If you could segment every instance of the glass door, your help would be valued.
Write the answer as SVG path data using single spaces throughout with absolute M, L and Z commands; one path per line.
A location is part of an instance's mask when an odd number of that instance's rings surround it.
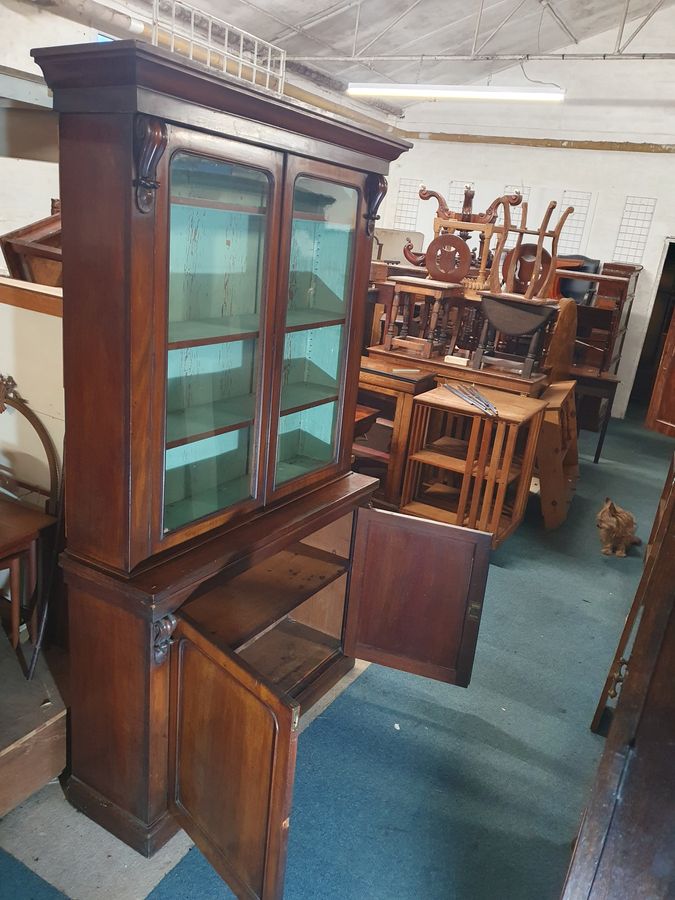
M 253 505 L 262 493 L 258 472 L 265 470 L 261 460 L 260 422 L 264 418 L 262 393 L 267 306 L 265 297 L 271 269 L 270 224 L 275 181 L 270 171 L 214 156 L 180 150 L 171 157 L 169 173 L 170 183 L 166 409 L 162 528 L 166 535 L 216 513 L 227 519 L 234 509 Z M 272 153 L 254 148 L 235 151 L 241 158 L 274 157 Z
M 286 493 L 311 480 L 313 475 L 338 464 L 339 448 L 349 330 L 361 192 L 358 178 L 351 184 L 345 183 L 344 172 L 340 173 L 342 184 L 330 179 L 330 167 L 321 166 L 316 174 L 295 172 L 291 163 L 286 184 L 290 195 L 285 198 L 286 245 L 282 242 L 281 254 L 288 253 L 286 278 L 280 279 L 281 290 L 287 295 L 280 298 L 282 343 L 280 350 L 280 388 L 276 403 L 276 446 L 272 447 L 271 476 L 273 491 Z

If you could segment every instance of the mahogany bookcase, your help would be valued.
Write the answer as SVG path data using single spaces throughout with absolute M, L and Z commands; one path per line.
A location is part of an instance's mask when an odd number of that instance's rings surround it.
M 65 571 L 69 597 L 72 696 L 70 801 L 138 851 L 150 856 L 182 825 L 239 896 L 271 899 L 282 896 L 298 724 L 306 710 L 352 666 L 356 656 L 461 686 L 470 679 L 488 565 L 490 535 L 368 508 L 377 481 L 349 472 L 372 235 L 389 165 L 410 145 L 242 85 L 134 40 L 34 50 L 59 111 L 67 454 Z

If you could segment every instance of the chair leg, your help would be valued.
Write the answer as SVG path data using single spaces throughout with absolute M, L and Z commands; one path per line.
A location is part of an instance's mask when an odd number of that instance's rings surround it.
M 36 639 L 38 623 L 38 602 L 39 598 L 38 583 L 37 541 L 33 541 L 30 546 L 27 559 L 27 570 L 26 574 L 28 601 L 30 604 L 30 610 L 29 631 L 32 642 L 35 643 Z
M 16 650 L 19 644 L 19 635 L 21 604 L 21 556 L 15 556 L 10 561 L 10 592 L 11 614 L 11 641 L 12 647 Z

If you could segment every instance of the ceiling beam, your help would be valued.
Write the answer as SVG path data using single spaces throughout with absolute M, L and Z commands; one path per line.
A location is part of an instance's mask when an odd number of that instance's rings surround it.
M 550 0 L 539 0 L 540 4 L 546 9 L 560 27 L 575 45 L 579 43 L 578 39 L 560 15 L 551 4 Z
M 483 43 L 473 52 L 478 55 L 483 49 L 503 28 L 510 20 L 522 7 L 527 0 L 522 0 L 516 7 L 515 6 L 491 33 Z
M 356 56 L 359 57 L 368 49 L 379 40 L 395 26 L 400 21 L 419 5 L 424 0 L 415 0 L 408 7 L 392 20 L 391 20 L 387 26 L 357 52 Z
M 336 5 L 306 19 L 301 26 L 301 31 L 307 31 L 314 27 L 339 15 L 355 7 L 360 7 L 362 0 L 348 0 L 348 2 Z M 271 40 L 271 42 L 276 44 L 280 42 L 288 40 L 297 34 L 297 27 L 289 27 L 289 28 Z
M 517 62 L 540 61 L 579 61 L 602 60 L 608 61 L 629 60 L 675 60 L 675 52 L 647 52 L 625 53 L 622 49 L 620 53 L 609 52 L 581 53 L 515 54 L 425 54 L 421 56 L 419 54 L 377 55 L 360 57 L 346 56 L 288 56 L 287 61 L 322 62 L 347 62 L 352 63 L 406 61 L 416 62 L 461 61 L 508 61 Z
M 476 53 L 478 39 L 480 28 L 484 4 L 484 0 L 480 0 L 479 8 L 477 13 L 476 22 L 472 46 L 472 54 Z
M 637 28 L 633 32 L 620 48 L 621 54 L 650 20 L 661 7 L 663 4 L 664 0 L 658 0 L 651 10 L 645 17 Z
M 614 51 L 615 53 L 619 53 L 620 51 L 624 30 L 627 19 L 630 4 L 631 0 L 625 0 L 624 8 L 618 30 Z

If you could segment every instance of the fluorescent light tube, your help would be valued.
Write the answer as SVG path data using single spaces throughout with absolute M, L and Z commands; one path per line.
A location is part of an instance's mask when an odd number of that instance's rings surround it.
M 346 93 L 352 96 L 390 98 L 440 99 L 457 99 L 503 101 L 556 102 L 564 101 L 565 94 L 564 90 L 546 87 L 531 86 L 515 87 L 460 85 L 350 83 Z

